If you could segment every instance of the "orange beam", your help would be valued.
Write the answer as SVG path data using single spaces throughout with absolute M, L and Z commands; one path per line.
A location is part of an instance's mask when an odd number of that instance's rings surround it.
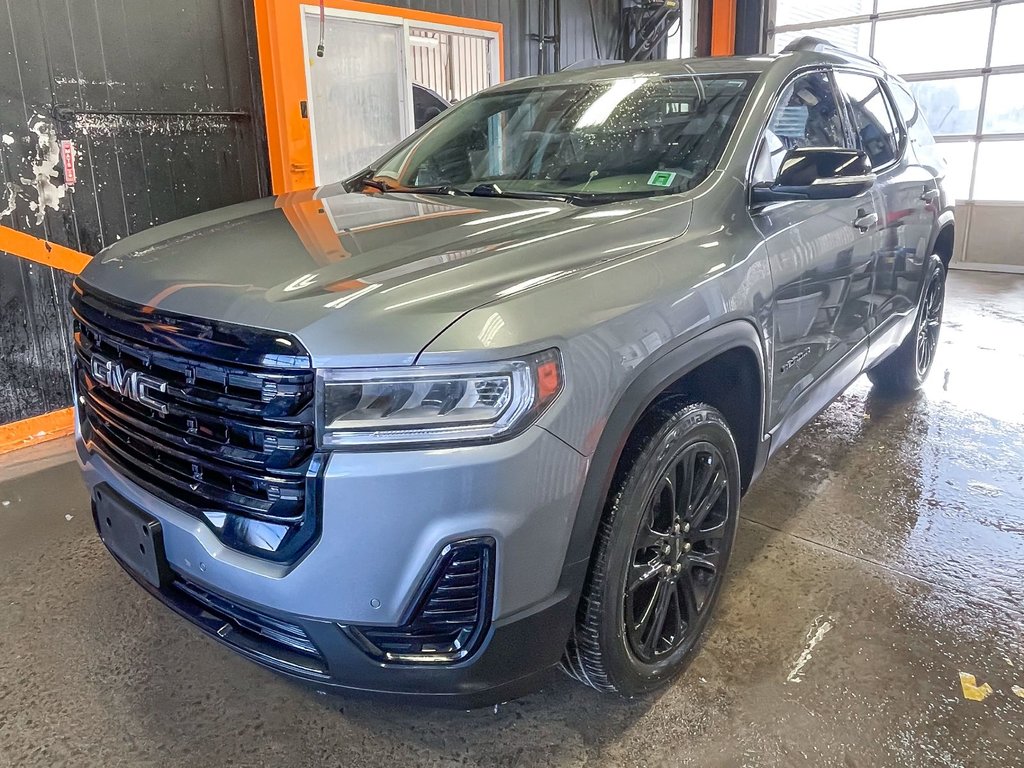
M 0 250 L 18 257 L 77 275 L 92 260 L 90 256 L 73 249 L 61 246 L 5 226 L 0 226 Z M 69 408 L 0 426 L 0 455 L 17 449 L 68 435 L 73 432 L 73 410 Z
M 0 251 L 5 251 L 19 257 L 59 269 L 77 275 L 88 264 L 92 257 L 73 249 L 61 246 L 5 226 L 0 226 Z
M 317 7 L 317 0 L 255 0 L 256 27 L 265 110 L 272 190 L 275 194 L 314 187 L 313 154 L 308 119 L 302 117 L 300 103 L 307 99 L 306 64 L 303 58 L 302 6 Z M 500 79 L 504 80 L 503 24 L 493 22 L 351 0 L 326 0 L 325 5 L 329 9 L 345 10 L 497 33 L 499 49 Z
M 732 56 L 735 52 L 736 24 L 736 0 L 713 0 L 711 26 L 711 56 Z
M 0 426 L 0 455 L 7 453 L 14 450 L 69 435 L 74 432 L 73 410 L 69 408 Z

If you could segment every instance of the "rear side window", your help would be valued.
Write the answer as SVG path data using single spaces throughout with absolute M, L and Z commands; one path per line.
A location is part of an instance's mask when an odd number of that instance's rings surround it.
M 944 176 L 946 172 L 946 161 L 927 123 L 924 113 L 907 86 L 898 80 L 890 80 L 890 89 L 897 108 L 907 129 L 909 141 L 917 162 L 938 176 Z
M 848 146 L 838 100 L 828 74 L 822 70 L 799 76 L 786 86 L 758 146 L 753 175 L 753 183 L 773 181 L 776 177 L 787 150 L 802 147 L 844 148 Z
M 903 83 L 890 80 L 892 94 L 897 108 L 907 128 L 911 142 L 922 147 L 926 147 L 935 144 L 934 137 L 927 124 L 925 116 L 910 91 Z
M 851 122 L 858 139 L 859 147 L 868 154 L 874 167 L 878 168 L 890 164 L 898 157 L 902 136 L 893 107 L 879 80 L 867 75 L 838 71 L 836 75 L 837 84 L 849 103 Z

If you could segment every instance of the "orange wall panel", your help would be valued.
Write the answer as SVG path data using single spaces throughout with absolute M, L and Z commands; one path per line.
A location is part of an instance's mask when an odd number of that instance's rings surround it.
M 732 56 L 735 52 L 736 24 L 736 0 L 713 0 L 711 27 L 712 25 L 711 50 L 711 56 Z

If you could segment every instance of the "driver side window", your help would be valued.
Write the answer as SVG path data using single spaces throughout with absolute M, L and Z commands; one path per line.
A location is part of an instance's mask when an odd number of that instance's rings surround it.
M 799 76 L 786 87 L 759 143 L 752 180 L 754 184 L 775 181 L 787 151 L 800 147 L 848 148 L 848 144 L 840 111 L 828 72 L 818 71 Z

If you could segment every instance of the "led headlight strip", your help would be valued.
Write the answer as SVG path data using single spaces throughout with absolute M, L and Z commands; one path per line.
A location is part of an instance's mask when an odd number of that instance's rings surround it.
M 516 434 L 535 419 L 557 396 L 563 385 L 561 358 L 557 350 L 551 349 L 522 359 L 460 366 L 421 366 L 409 368 L 345 369 L 322 369 L 319 373 L 318 396 L 318 425 L 321 445 L 326 448 L 423 445 L 459 442 L 485 442 Z

